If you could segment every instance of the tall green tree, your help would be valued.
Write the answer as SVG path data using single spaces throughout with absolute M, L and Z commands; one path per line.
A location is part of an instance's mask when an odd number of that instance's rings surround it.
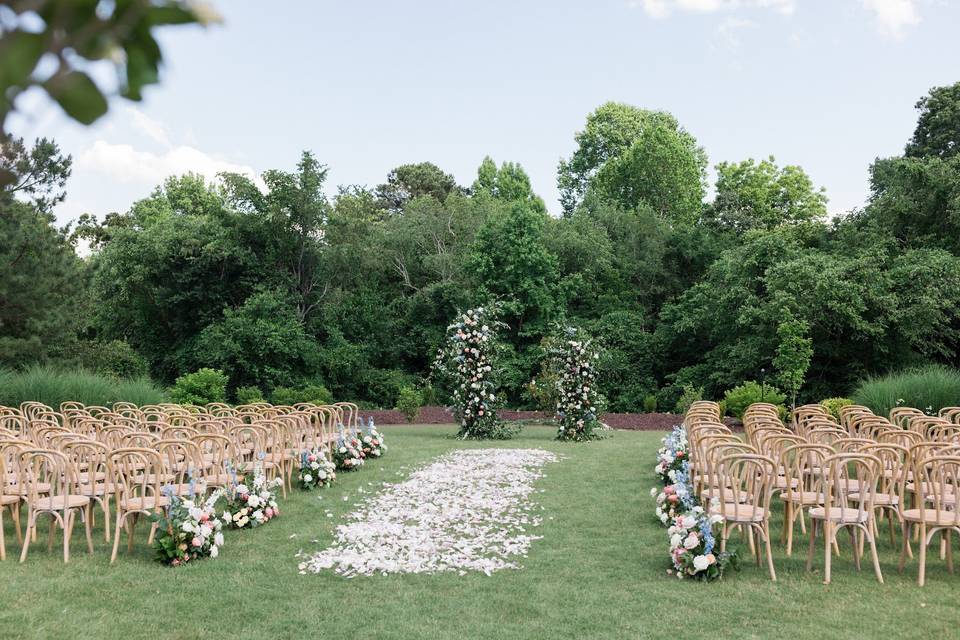
M 640 140 L 646 137 L 647 153 L 652 152 L 656 146 L 653 139 L 661 136 L 651 135 L 650 130 L 672 131 L 685 150 L 672 160 L 678 160 L 689 154 L 693 159 L 693 165 L 699 166 L 702 173 L 706 166 L 706 156 L 693 137 L 683 130 L 673 116 L 666 112 L 645 110 L 627 104 L 607 102 L 588 115 L 584 129 L 575 135 L 576 149 L 569 159 L 561 161 L 558 168 L 558 185 L 565 215 L 571 214 L 582 202 L 595 178 L 607 164 L 622 157 Z M 660 148 L 660 152 L 665 153 L 667 149 Z M 667 160 L 666 154 L 661 160 Z M 621 165 L 621 171 L 627 170 Z
M 430 162 L 401 165 L 390 172 L 385 183 L 378 186 L 375 193 L 382 207 L 393 214 L 402 213 L 408 202 L 419 197 L 430 196 L 442 204 L 451 193 L 462 193 L 462 189 L 456 182 L 455 178 Z
M 809 177 L 800 167 L 792 165 L 778 167 L 773 156 L 758 163 L 751 159 L 737 163 L 724 162 L 717 165 L 716 197 L 711 208 L 712 217 L 721 225 L 739 232 L 751 229 L 770 229 L 783 225 L 825 220 L 827 200 L 824 189 L 816 189 Z
M 63 186 L 70 173 L 71 158 L 63 155 L 55 143 L 43 139 L 30 146 L 17 139 L 9 139 L 0 146 L 1 166 L 13 177 L 0 190 L 0 325 L 0 366 L 16 366 L 43 359 L 75 340 L 85 321 L 87 282 L 86 268 L 76 255 L 67 229 L 57 229 L 51 207 L 64 198 Z
M 791 395 L 791 406 L 795 409 L 797 402 L 797 396 L 803 384 L 813 356 L 813 350 L 812 341 L 809 336 L 809 324 L 804 320 L 795 318 L 791 312 L 786 311 L 782 320 L 778 323 L 776 332 L 779 342 L 773 363 L 780 385 Z
M 662 218 L 673 222 L 692 223 L 700 220 L 705 194 L 705 174 L 706 160 L 692 136 L 680 128 L 661 121 L 655 121 L 644 128 L 638 137 L 623 154 L 604 163 L 591 182 L 591 187 L 604 199 L 626 209 L 648 206 Z
M 960 151 L 960 82 L 947 86 L 935 87 L 925 96 L 917 102 L 916 107 L 920 113 L 916 128 L 911 139 L 907 144 L 905 152 L 906 157 L 934 157 L 944 159 L 956 156 Z

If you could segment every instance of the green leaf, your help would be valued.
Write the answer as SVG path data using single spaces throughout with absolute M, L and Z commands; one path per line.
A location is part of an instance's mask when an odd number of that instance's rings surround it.
M 89 76 L 81 71 L 72 70 L 65 73 L 55 75 L 51 79 L 44 83 L 44 87 L 51 96 L 64 110 L 71 117 L 84 124 L 90 124 L 106 113 L 108 106 L 106 98 Z
M 29 78 L 45 50 L 45 35 L 19 31 L 15 31 L 4 36 L 3 41 L 0 45 L 0 86 L 6 87 L 15 86 L 25 86 Z

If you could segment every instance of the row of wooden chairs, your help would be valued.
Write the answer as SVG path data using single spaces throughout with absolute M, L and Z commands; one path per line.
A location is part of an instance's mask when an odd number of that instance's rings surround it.
M 877 580 L 883 580 L 876 552 L 877 516 L 887 515 L 893 542 L 895 525 L 902 529 L 904 541 L 900 569 L 911 554 L 910 527 L 917 527 L 921 543 L 919 583 L 924 581 L 926 546 L 938 531 L 960 530 L 960 518 L 954 508 L 955 475 L 960 471 L 960 447 L 948 439 L 929 441 L 904 428 L 877 430 L 866 437 L 864 413 L 858 409 L 846 411 L 837 422 L 820 406 L 799 407 L 793 412 L 791 430 L 782 423 L 776 406 L 761 404 L 750 405 L 743 418 L 746 442 L 735 435 L 720 420 L 719 409 L 708 401 L 692 405 L 685 418 L 693 468 L 694 489 L 706 504 L 715 500 L 724 520 L 723 541 L 733 527 L 746 529 L 750 545 L 760 562 L 760 546 L 753 543 L 753 533 L 765 546 L 771 578 L 776 579 L 770 549 L 769 514 L 772 497 L 778 495 L 785 506 L 783 540 L 790 556 L 796 521 L 804 528 L 804 512 L 811 518 L 808 569 L 812 562 L 815 536 L 822 531 L 825 542 L 825 581 L 829 583 L 831 548 L 838 553 L 837 533 L 846 527 L 855 543 L 855 559 L 858 569 L 865 542 L 869 544 Z M 948 567 L 952 572 L 949 539 L 945 542 Z
M 325 407 L 306 404 L 289 407 L 254 405 L 236 410 L 227 406 L 200 407 L 162 406 L 165 419 L 146 419 L 152 410 L 118 404 L 109 409 L 66 403 L 59 412 L 38 403 L 25 403 L 18 408 L 0 407 L 0 524 L 0 560 L 6 557 L 3 523 L 4 512 L 10 511 L 21 548 L 20 560 L 24 562 L 41 516 L 50 516 L 50 538 L 47 546 L 52 548 L 55 531 L 62 528 L 64 561 L 69 561 L 70 540 L 77 515 L 84 521 L 88 550 L 93 553 L 91 530 L 95 520 L 94 505 L 105 515 L 104 538 L 110 542 L 111 498 L 115 509 L 112 563 L 116 559 L 121 529 L 126 528 L 131 551 L 138 516 L 154 513 L 169 505 L 172 496 L 202 493 L 235 482 L 237 477 L 261 465 L 267 477 L 282 478 L 284 495 L 303 450 L 329 451 L 338 434 L 331 422 L 344 420 L 356 430 L 359 426 L 359 410 L 349 402 Z M 26 505 L 26 532 L 21 527 L 21 508 Z M 156 524 L 151 529 L 147 543 L 153 542 Z M 179 422 L 170 419 L 188 416 L 195 419 Z M 124 419 L 115 424 L 114 414 Z M 217 413 L 215 421 L 205 419 Z

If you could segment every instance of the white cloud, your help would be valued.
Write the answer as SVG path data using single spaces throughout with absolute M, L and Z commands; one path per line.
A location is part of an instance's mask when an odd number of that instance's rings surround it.
M 712 13 L 744 8 L 753 9 L 770 9 L 785 15 L 791 15 L 796 9 L 796 0 L 634 0 L 630 6 L 640 6 L 650 16 L 656 18 L 665 18 L 675 11 L 697 13 Z
M 863 5 L 870 11 L 874 13 L 878 28 L 884 34 L 895 39 L 903 39 L 905 28 L 920 23 L 920 18 L 916 5 L 916 0 L 862 0 Z
M 130 118 L 132 124 L 135 128 L 148 137 L 166 147 L 172 147 L 167 127 L 161 122 L 149 116 L 138 109 L 128 106 L 123 109 Z
M 252 167 L 223 160 L 190 146 L 172 146 L 162 153 L 138 150 L 128 144 L 115 144 L 102 140 L 97 140 L 93 145 L 79 154 L 76 163 L 77 168 L 107 176 L 112 180 L 124 183 L 136 183 L 151 187 L 162 183 L 168 176 L 194 172 L 212 180 L 219 172 L 232 172 L 246 175 L 256 180 L 262 190 L 263 186 Z

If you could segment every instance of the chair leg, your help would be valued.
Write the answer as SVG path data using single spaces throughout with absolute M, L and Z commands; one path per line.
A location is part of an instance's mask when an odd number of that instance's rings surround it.
M 27 521 L 27 529 L 25 534 L 20 557 L 20 563 L 24 562 L 26 558 L 32 535 L 35 533 L 36 523 L 36 516 L 30 508 L 28 508 Z
M 20 511 L 21 503 L 18 502 L 11 506 L 12 517 L 15 527 L 18 544 L 23 544 L 23 536 L 21 526 L 21 516 Z
M 830 584 L 831 579 L 832 543 L 835 543 L 835 538 L 832 523 L 827 518 L 823 522 L 823 527 L 825 539 L 825 551 L 824 584 Z
M 895 537 L 893 515 L 893 509 L 891 508 L 886 509 L 888 520 L 889 525 L 889 529 L 890 543 L 892 547 L 896 547 Z
M 861 571 L 859 550 L 860 542 L 860 537 L 858 534 L 858 527 L 848 526 L 847 527 L 851 540 L 855 567 L 857 571 Z
M 948 571 L 951 575 L 954 573 L 954 569 L 952 551 L 952 531 L 948 529 L 944 531 L 945 536 L 946 556 L 947 565 Z
M 134 512 L 130 515 L 133 517 L 129 519 L 127 523 L 128 535 L 128 541 L 127 552 L 128 554 L 132 553 L 133 549 L 133 542 L 135 531 L 136 525 L 138 520 L 139 514 Z
M 927 545 L 926 532 L 926 524 L 921 521 L 919 528 L 919 540 L 920 548 L 919 565 L 918 584 L 920 587 L 924 586 L 925 580 L 925 569 Z
M 57 521 L 52 512 L 51 511 L 51 516 L 50 523 L 48 539 L 48 552 L 51 552 L 53 544 L 55 537 L 55 532 L 57 524 Z
M 3 513 L 6 507 L 0 506 L 0 561 L 6 560 L 6 557 L 4 531 Z
M 798 505 L 797 508 L 800 524 L 801 533 L 806 535 L 806 528 L 803 508 L 802 505 Z
M 64 563 L 69 563 L 69 551 L 70 539 L 76 515 L 75 511 L 65 509 L 63 516 L 63 526 L 64 530 L 63 537 L 63 547 Z
M 898 572 L 902 573 L 904 569 L 907 557 L 907 550 L 908 550 L 911 533 L 911 525 L 905 521 L 902 525 L 903 544 L 898 567 Z
M 88 503 L 85 508 L 86 512 L 85 525 L 85 529 L 88 551 L 92 555 L 94 551 L 92 537 L 92 517 L 94 512 L 92 503 Z M 105 527 L 108 528 L 108 521 L 105 522 Z
M 116 523 L 114 531 L 112 553 L 110 563 L 112 564 L 116 561 L 121 534 L 121 528 L 124 515 L 118 505 L 116 516 Z
M 785 516 L 786 536 L 786 553 L 787 557 L 791 557 L 792 553 L 793 539 L 793 532 L 796 516 L 794 509 L 794 507 L 790 501 L 787 501 L 787 507 Z
M 763 524 L 765 549 L 768 567 L 771 579 L 774 583 L 777 579 L 772 556 L 769 521 L 765 521 Z
M 102 501 L 102 507 L 104 514 L 104 531 L 105 541 L 109 543 L 110 541 L 110 524 L 111 520 L 110 516 L 109 495 L 105 495 Z
M 870 551 L 876 577 L 880 584 L 884 584 L 884 582 L 880 566 L 876 547 L 875 536 L 871 535 L 869 537 Z
M 807 564 L 806 569 L 808 572 L 812 570 L 813 556 L 814 556 L 815 540 L 817 528 L 817 520 L 813 519 L 811 523 L 809 535 L 809 540 Z

